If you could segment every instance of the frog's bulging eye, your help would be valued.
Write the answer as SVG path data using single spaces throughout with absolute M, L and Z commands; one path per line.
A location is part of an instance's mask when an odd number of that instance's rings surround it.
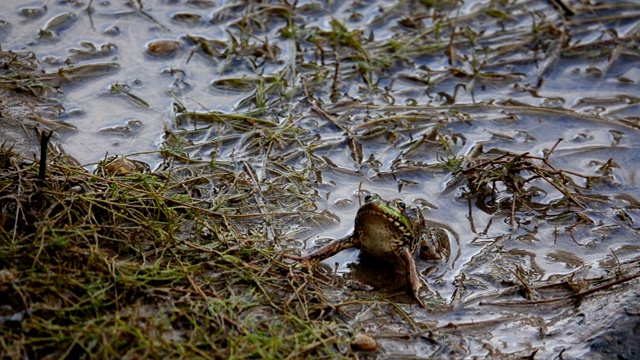
M 364 202 L 365 204 L 375 200 L 380 199 L 380 196 L 376 194 L 369 194 L 364 197 Z
M 404 210 L 406 209 L 406 205 L 403 201 L 399 200 L 397 200 L 396 203 L 396 205 L 399 209 Z

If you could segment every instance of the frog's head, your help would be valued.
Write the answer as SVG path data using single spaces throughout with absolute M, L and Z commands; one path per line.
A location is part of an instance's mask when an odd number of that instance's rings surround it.
M 371 248 L 372 252 L 385 252 L 383 248 L 391 250 L 405 246 L 413 246 L 415 237 L 412 223 L 407 215 L 405 203 L 400 200 L 387 201 L 376 195 L 369 195 L 365 198 L 365 202 L 360 208 L 356 217 L 355 226 L 355 230 L 362 245 Z M 374 251 L 377 249 L 381 251 Z

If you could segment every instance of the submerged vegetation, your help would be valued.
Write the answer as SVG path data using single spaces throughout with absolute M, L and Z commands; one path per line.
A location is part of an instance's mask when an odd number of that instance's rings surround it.
M 186 1 L 180 12 L 161 17 L 143 1 L 130 1 L 114 12 L 107 2 L 78 4 L 83 13 L 67 11 L 44 22 L 36 41 L 53 44 L 80 24 L 136 18 L 162 34 L 177 23 L 184 35 L 151 41 L 139 53 L 153 64 L 162 63 L 161 77 L 169 80 L 166 118 L 159 148 L 81 165 L 52 145 L 42 162 L 14 153 L 9 141 L 0 148 L 0 356 L 11 358 L 365 358 L 378 356 L 439 358 L 552 356 L 564 352 L 579 359 L 589 351 L 630 356 L 636 348 L 593 347 L 602 331 L 622 316 L 608 297 L 629 305 L 638 298 L 640 193 L 636 178 L 639 119 L 637 115 L 640 5 L 618 0 L 598 5 L 584 1 L 403 1 L 360 3 L 241 2 L 217 5 L 207 1 Z M 350 229 L 358 200 L 368 193 L 405 198 L 451 239 L 449 261 L 418 263 L 425 281 L 427 309 L 418 309 L 397 288 L 370 286 L 362 273 L 382 273 L 355 265 L 347 272 L 342 264 L 308 273 L 285 257 L 313 246 Z M 45 65 L 33 52 L 2 52 L 1 90 L 29 95 L 40 105 L 57 109 L 61 122 L 30 114 L 41 128 L 59 126 L 69 119 L 56 101 L 66 88 L 128 70 L 115 60 L 122 49 L 117 28 L 103 25 L 110 40 L 102 45 L 84 41 L 65 58 L 47 58 Z M 141 114 L 155 106 L 140 79 L 109 80 L 100 96 Z M 128 116 L 121 124 L 99 130 L 101 135 L 130 140 L 150 129 L 147 121 Z M 578 346 L 563 337 L 565 326 L 591 342 Z M 21 9 L 23 19 L 44 16 L 47 6 Z M 232 111 L 216 109 L 215 98 L 237 98 Z M 208 37 L 200 29 L 224 28 L 223 37 Z M 588 327 L 574 319 L 603 314 Z M 179 59 L 179 67 L 164 67 L 166 59 Z M 204 65 L 212 79 L 192 70 Z M 0 108 L 5 120 L 11 103 Z M 193 89 L 207 94 L 196 99 Z M 616 343 L 627 345 L 622 334 Z

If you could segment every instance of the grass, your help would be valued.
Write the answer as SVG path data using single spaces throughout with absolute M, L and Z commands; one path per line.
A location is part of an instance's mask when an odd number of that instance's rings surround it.
M 514 234 L 524 213 L 536 226 L 556 222 L 572 236 L 576 227 L 589 222 L 585 209 L 605 208 L 596 185 L 609 183 L 616 161 L 605 162 L 595 175 L 587 176 L 553 166 L 554 145 L 543 158 L 526 152 L 486 151 L 480 146 L 464 153 L 465 133 L 454 133 L 455 125 L 531 116 L 539 119 L 571 117 L 605 122 L 603 117 L 558 106 L 540 106 L 538 91 L 557 63 L 574 57 L 606 62 L 598 76 L 605 76 L 617 61 L 638 59 L 635 34 L 618 36 L 601 25 L 627 21 L 626 15 L 609 13 L 640 10 L 635 4 L 582 5 L 566 10 L 562 1 L 487 2 L 461 17 L 456 12 L 457 1 L 419 3 L 403 1 L 378 11 L 369 24 L 393 30 L 393 37 L 378 39 L 347 21 L 331 18 L 324 29 L 305 25 L 304 16 L 322 11 L 285 4 L 228 5 L 221 8 L 211 19 L 226 26 L 227 40 L 187 35 L 181 40 L 191 47 L 188 58 L 200 56 L 229 77 L 212 81 L 214 90 L 247 93 L 233 113 L 188 110 L 175 93 L 171 121 L 157 155 L 164 162 L 154 171 L 132 160 L 135 156 L 104 159 L 92 173 L 63 154 L 51 152 L 44 179 L 38 178 L 38 164 L 17 156 L 5 145 L 0 150 L 0 355 L 7 358 L 347 358 L 363 356 L 350 348 L 350 340 L 363 329 L 376 333 L 378 339 L 395 337 L 411 343 L 428 338 L 433 356 L 469 356 L 464 347 L 489 344 L 457 329 L 479 327 L 483 322 L 438 323 L 409 312 L 411 308 L 385 299 L 377 292 L 352 290 L 344 278 L 300 271 L 282 254 L 302 249 L 302 234 L 312 226 L 336 222 L 335 216 L 319 211 L 321 198 L 337 185 L 323 179 L 329 172 L 395 180 L 398 186 L 414 186 L 435 173 L 450 175 L 469 204 L 469 227 L 475 228 L 472 211 L 478 208 L 488 215 L 484 231 L 472 231 L 487 243 L 455 279 L 456 293 L 451 299 L 436 298 L 428 311 L 447 313 L 449 304 L 477 311 L 476 305 L 523 307 L 580 300 L 637 278 L 637 259 L 621 263 L 613 249 L 607 275 L 575 280 L 572 273 L 552 283 L 535 280 L 538 273 L 520 267 L 526 256 L 511 260 L 503 245 L 511 234 L 489 237 L 488 227 L 507 218 Z M 39 71 L 35 53 L 4 53 L 0 87 L 50 101 L 58 86 L 116 71 L 120 65 L 109 62 L 64 67 L 55 72 Z M 116 46 L 84 44 L 88 50 L 74 50 L 74 59 L 111 56 Z M 124 83 L 113 82 L 110 92 L 144 108 L 148 104 Z M 283 57 L 278 44 L 283 38 L 295 44 L 296 56 Z M 541 190 L 557 193 L 552 203 L 534 203 Z M 161 24 L 137 1 L 136 13 L 150 23 Z M 635 207 L 614 209 L 632 225 Z M 379 160 L 390 147 L 398 156 L 383 163 Z M 232 74 L 235 67 L 255 70 L 255 74 Z M 447 353 L 457 336 L 465 344 Z M 420 171 L 419 182 L 403 175 Z M 512 90 L 532 95 L 521 101 Z M 568 41 L 579 35 L 594 41 Z M 488 323 L 505 321 L 497 315 Z M 269 31 L 282 26 L 276 37 Z M 552 286 L 563 290 L 545 293 Z
M 281 254 L 258 237 L 239 238 L 223 213 L 203 208 L 175 189 L 195 186 L 192 179 L 174 182 L 160 174 L 146 173 L 117 174 L 110 176 L 92 174 L 58 156 L 48 166 L 47 180 L 42 184 L 37 178 L 37 167 L 12 158 L 1 170 L 2 220 L 0 231 L 1 307 L 3 355 L 8 357 L 51 358 L 73 357 L 176 358 L 197 356 L 203 358 L 279 358 L 311 356 L 341 356 L 335 347 L 348 339 L 336 335 L 337 324 L 308 317 L 303 310 L 312 306 L 308 302 L 316 297 L 310 288 L 305 295 L 295 292 L 302 280 L 281 259 Z M 3 149 L 2 153 L 5 158 L 10 149 Z

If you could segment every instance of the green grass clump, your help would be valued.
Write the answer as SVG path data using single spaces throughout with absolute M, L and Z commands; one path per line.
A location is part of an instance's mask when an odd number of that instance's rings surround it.
M 15 157 L 5 162 L 0 172 L 0 340 L 3 357 L 15 358 L 260 358 L 341 357 L 337 345 L 346 339 L 336 336 L 337 324 L 311 318 L 303 310 L 316 295 L 308 288 L 304 295 L 295 294 L 300 282 L 281 260 L 280 253 L 268 246 L 260 236 L 238 235 L 229 219 L 192 199 L 190 204 L 176 188 L 187 188 L 188 181 L 157 173 L 106 174 L 103 170 L 92 174 L 59 156 L 49 164 L 45 182 L 37 179 L 37 164 L 22 163 Z

